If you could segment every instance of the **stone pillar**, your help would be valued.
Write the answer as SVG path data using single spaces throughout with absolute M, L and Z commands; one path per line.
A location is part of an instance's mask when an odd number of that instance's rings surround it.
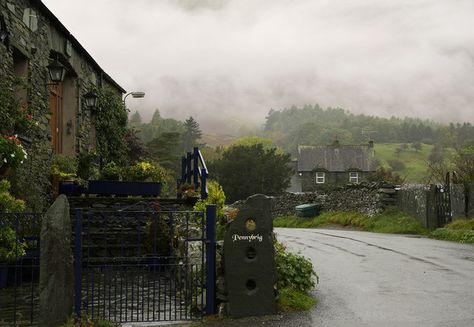
M 466 202 L 464 185 L 460 184 L 452 184 L 450 187 L 450 193 L 452 218 L 453 220 L 460 219 L 466 219 Z
M 474 218 L 474 184 L 469 184 L 467 192 L 468 192 L 467 201 L 468 201 L 467 206 L 467 218 Z
M 272 234 L 273 224 L 270 211 L 271 207 L 270 198 L 260 194 L 249 197 L 243 205 L 239 208 L 239 212 L 225 236 L 224 243 L 225 278 L 228 294 L 228 313 L 233 317 L 241 317 L 276 314 L 276 304 L 274 286 L 276 278 L 275 253 Z
M 40 293 L 39 304 L 39 309 L 40 315 L 39 319 L 41 327 L 52 327 L 59 326 L 65 323 L 72 315 L 74 290 L 73 259 L 71 244 L 72 231 L 68 201 L 65 195 L 60 195 L 53 204 L 47 211 L 41 226 L 40 245 L 40 276 L 39 289 Z
M 431 229 L 434 229 L 440 227 L 439 225 L 436 204 L 436 185 L 430 185 L 430 189 L 426 191 L 426 224 L 427 225 L 423 226 Z

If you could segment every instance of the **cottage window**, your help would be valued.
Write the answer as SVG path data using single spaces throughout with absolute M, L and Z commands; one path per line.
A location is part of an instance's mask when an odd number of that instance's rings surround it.
M 316 172 L 316 184 L 324 184 L 325 182 L 325 173 L 323 172 Z
M 358 183 L 358 172 L 349 172 L 349 182 L 352 183 Z
M 30 8 L 25 8 L 23 14 L 23 21 L 28 27 L 28 28 L 34 32 L 37 30 L 38 26 L 38 17 L 35 10 Z

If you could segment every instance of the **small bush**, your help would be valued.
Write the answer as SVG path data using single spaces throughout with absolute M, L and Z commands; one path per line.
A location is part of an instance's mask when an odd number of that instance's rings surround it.
M 468 220 L 456 220 L 447 225 L 443 228 L 439 228 L 432 232 L 431 237 L 437 239 L 453 241 L 463 243 L 474 243 L 474 218 Z
M 125 180 L 134 181 L 161 182 L 165 182 L 167 176 L 166 172 L 158 163 L 144 162 L 140 162 L 130 167 L 123 172 L 123 177 Z
M 121 169 L 114 161 L 108 163 L 102 168 L 101 175 L 101 179 L 104 180 L 120 180 L 121 178 Z
M 275 257 L 277 273 L 277 285 L 278 289 L 290 288 L 300 292 L 306 293 L 314 287 L 318 281 L 318 277 L 313 268 L 311 261 L 302 256 L 289 252 L 287 252 L 285 246 L 277 242 L 275 245 L 276 255 Z

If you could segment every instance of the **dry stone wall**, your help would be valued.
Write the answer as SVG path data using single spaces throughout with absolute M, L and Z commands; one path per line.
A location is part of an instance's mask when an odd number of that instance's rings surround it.
M 389 186 L 378 183 L 370 183 L 372 184 L 349 185 L 342 187 L 331 188 L 318 190 L 310 193 L 286 193 L 280 196 L 273 197 L 272 206 L 272 214 L 274 217 L 284 215 L 291 215 L 295 213 L 295 206 L 307 203 L 319 203 L 324 211 L 336 210 L 341 211 L 352 211 L 364 213 L 369 215 L 373 215 L 381 212 L 388 203 L 387 198 L 390 198 L 392 190 L 394 194 L 393 186 Z

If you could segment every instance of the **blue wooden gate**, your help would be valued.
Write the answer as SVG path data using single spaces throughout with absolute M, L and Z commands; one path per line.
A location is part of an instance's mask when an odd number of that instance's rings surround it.
M 206 212 L 184 211 L 100 211 L 75 209 L 75 313 L 79 317 L 83 312 L 93 319 L 105 319 L 118 322 L 139 322 L 189 320 L 201 319 L 204 314 L 213 314 L 215 309 L 215 226 L 216 210 L 215 206 L 207 206 Z

